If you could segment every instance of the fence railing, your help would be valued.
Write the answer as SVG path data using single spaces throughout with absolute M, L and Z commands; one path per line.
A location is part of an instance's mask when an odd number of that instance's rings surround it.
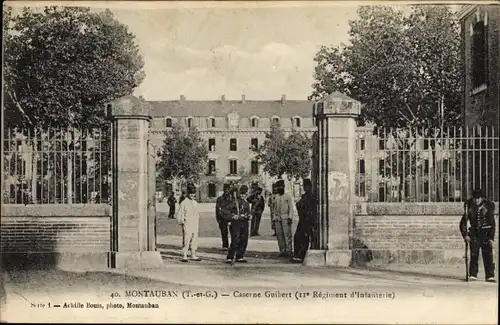
M 110 130 L 104 129 L 96 129 L 88 131 L 72 129 L 68 130 L 35 130 L 5 129 L 3 142 L 4 161 L 3 180 L 4 184 L 3 203 L 16 204 L 109 203 L 111 190 L 111 181 Z
M 357 128 L 357 163 L 356 194 L 361 201 L 378 202 L 452 202 L 461 201 L 470 196 L 471 190 L 475 188 L 482 188 L 488 198 L 498 201 L 499 193 L 499 147 L 498 130 L 491 127 L 467 127 L 432 130 L 422 129 L 375 130 L 368 128 Z

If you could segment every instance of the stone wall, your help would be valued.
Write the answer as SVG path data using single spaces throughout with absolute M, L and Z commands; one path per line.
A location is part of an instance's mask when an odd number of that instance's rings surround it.
M 406 263 L 424 264 L 447 263 L 464 263 L 464 242 L 459 231 L 459 224 L 463 211 L 463 203 L 372 203 L 357 206 L 357 214 L 354 219 L 353 236 L 358 241 L 358 248 L 364 244 L 372 253 L 373 259 L 372 264 Z M 498 203 L 496 203 L 496 215 L 495 258 L 498 258 Z
M 103 204 L 96 204 L 52 205 L 2 205 L 1 230 L 2 261 L 7 266 L 24 268 L 37 267 L 75 266 L 87 268 L 103 268 L 107 267 L 108 252 L 110 251 L 110 228 L 111 206 Z

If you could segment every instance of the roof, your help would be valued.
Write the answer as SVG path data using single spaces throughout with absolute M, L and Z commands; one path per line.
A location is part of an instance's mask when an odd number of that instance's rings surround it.
M 273 101 L 257 101 L 247 100 L 243 102 L 241 100 L 235 101 L 228 100 L 224 101 L 219 100 L 215 101 L 204 101 L 175 100 L 171 101 L 148 101 L 151 107 L 151 117 L 164 117 L 168 116 L 175 117 L 184 117 L 188 116 L 197 117 L 226 117 L 230 112 L 235 111 L 239 113 L 240 117 L 248 117 L 256 116 L 262 118 L 270 118 L 276 115 L 284 118 L 297 116 L 304 117 L 312 117 L 312 110 L 314 102 L 305 100 L 285 100 L 282 105 L 281 100 Z

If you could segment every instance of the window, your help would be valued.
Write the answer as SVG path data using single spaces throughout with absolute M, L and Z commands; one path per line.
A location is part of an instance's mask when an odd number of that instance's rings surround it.
M 215 118 L 210 118 L 209 121 L 209 127 L 215 128 L 214 127 L 216 126 L 215 122 Z
M 360 174 L 364 174 L 365 172 L 365 161 L 364 159 L 360 159 L 359 164 L 359 172 Z
M 209 151 L 215 151 L 215 140 L 214 138 L 210 138 L 208 141 L 208 147 Z
M 272 123 L 275 124 L 279 125 L 280 124 L 280 120 L 279 117 L 273 117 L 272 119 Z
M 300 117 L 295 117 L 294 120 L 294 126 L 297 127 L 301 127 L 301 121 Z
M 216 185 L 213 183 L 209 183 L 208 186 L 208 197 L 211 198 L 217 197 L 217 192 Z
M 187 125 L 188 127 L 192 127 L 193 125 L 193 119 L 192 118 L 188 118 L 187 121 Z
M 254 160 L 252 161 L 251 162 L 251 174 L 254 175 L 255 175 L 259 174 L 259 170 L 258 161 Z
M 208 175 L 214 175 L 216 172 L 216 161 L 214 160 L 209 160 L 208 163 Z
M 251 127 L 258 127 L 258 118 L 255 117 L 251 119 Z
M 424 150 L 428 150 L 429 148 L 429 141 L 428 139 L 424 139 L 423 145 L 424 149 Z
M 361 139 L 360 142 L 360 150 L 365 150 L 365 139 Z
M 254 149 L 258 149 L 258 139 L 256 138 L 252 138 L 251 141 L 251 148 Z
M 166 118 L 165 121 L 165 127 L 167 128 L 171 128 L 172 126 L 172 119 L 170 118 Z
M 426 159 L 424 161 L 424 173 L 427 174 L 429 173 L 429 161 L 430 160 Z
M 385 161 L 384 159 L 380 159 L 379 162 L 379 174 L 381 175 L 385 175 Z
M 430 184 L 427 180 L 426 182 L 425 180 L 424 185 L 423 191 L 425 195 L 428 195 L 429 193 L 429 186 Z
M 487 37 L 486 35 L 487 29 L 483 21 L 479 21 L 473 26 L 472 37 L 472 49 L 471 47 L 472 55 L 471 53 L 472 61 L 472 85 L 474 89 L 486 83 L 487 71 L 486 64 L 487 66 Z
M 230 151 L 237 151 L 237 139 L 233 138 L 231 138 L 230 141 Z
M 236 175 L 237 173 L 237 160 L 231 159 L 233 160 L 229 160 L 229 174 L 232 175 Z
M 359 184 L 359 194 L 357 194 L 361 197 L 365 197 L 366 195 L 366 186 L 364 181 L 361 181 Z
M 379 139 L 379 150 L 385 150 L 385 140 L 381 139 L 380 141 Z

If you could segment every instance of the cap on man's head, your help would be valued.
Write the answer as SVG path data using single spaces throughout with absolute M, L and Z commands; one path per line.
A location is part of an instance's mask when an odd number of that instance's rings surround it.
M 310 179 L 304 179 L 303 182 L 303 186 L 311 186 L 312 188 L 312 183 Z
M 239 189 L 239 192 L 240 196 L 242 194 L 247 194 L 248 190 L 248 186 L 246 185 L 242 185 Z
M 477 188 L 472 191 L 472 197 L 477 199 L 478 198 L 484 198 L 484 194 L 482 189 Z
M 194 184 L 188 184 L 187 187 L 187 193 L 190 194 L 195 194 L 196 192 L 196 188 Z
M 230 190 L 231 189 L 231 185 L 227 183 L 226 182 L 223 186 L 223 190 Z

